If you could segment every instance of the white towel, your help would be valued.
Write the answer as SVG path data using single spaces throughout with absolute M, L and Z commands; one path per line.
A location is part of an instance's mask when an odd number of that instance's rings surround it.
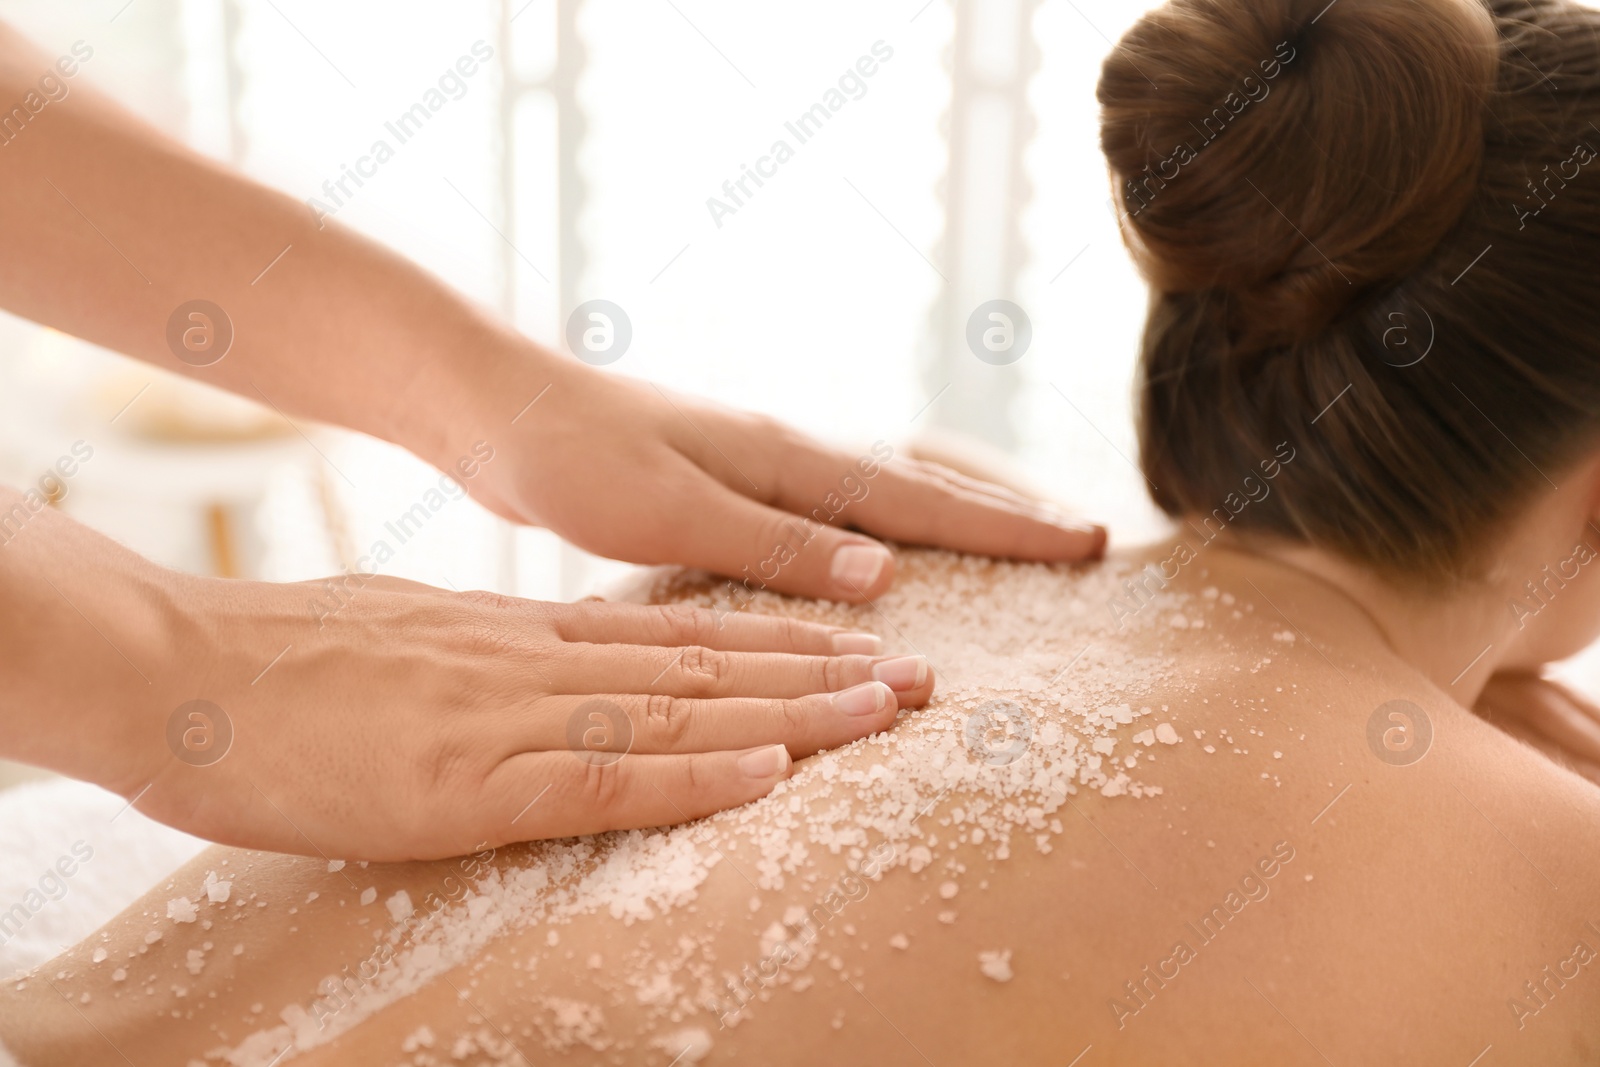
M 36 966 L 92 933 L 205 846 L 202 841 L 152 821 L 127 806 L 125 799 L 89 785 L 64 778 L 23 784 L 0 793 L 0 978 Z M 0 1055 L 0 1067 L 9 1067 L 11 1058 Z

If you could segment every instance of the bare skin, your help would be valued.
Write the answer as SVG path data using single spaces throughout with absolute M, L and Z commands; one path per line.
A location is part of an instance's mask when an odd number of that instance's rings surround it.
M 815 905 L 817 889 L 849 876 L 847 857 L 815 848 L 786 890 L 756 893 L 748 880 L 762 858 L 749 839 L 729 831 L 715 838 L 723 852 L 689 905 L 628 925 L 601 913 L 504 933 L 460 965 L 320 1048 L 285 1060 L 313 1064 L 414 1062 L 401 1045 L 426 1022 L 440 1063 L 463 1032 L 508 1043 L 462 1061 L 668 1063 L 682 1050 L 650 1045 L 692 1024 L 713 1036 L 706 1063 L 1068 1063 L 1151 1064 L 1404 1062 L 1461 1066 L 1492 1044 L 1496 1062 L 1586 1063 L 1600 1046 L 1600 963 L 1573 962 L 1576 942 L 1600 948 L 1599 789 L 1486 723 L 1390 646 L 1370 611 L 1306 569 L 1215 545 L 1188 565 L 1140 616 L 1161 620 L 1172 605 L 1207 605 L 1204 628 L 1114 627 L 1100 607 L 1049 635 L 1068 654 L 1092 638 L 1122 656 L 1174 665 L 1167 673 L 1124 668 L 1128 702 L 1165 704 L 1182 743 L 1149 747 L 1133 776 L 1163 789 L 1159 796 L 1107 798 L 1080 788 L 1044 854 L 1019 830 L 1007 859 L 973 843 L 935 846 L 936 863 L 916 874 L 894 865 L 820 929 L 821 958 L 793 973 L 812 977 L 810 988 L 773 987 L 726 1030 L 711 1009 L 671 1022 L 652 1013 L 623 979 L 686 934 L 704 941 L 693 957 L 730 972 L 760 959 L 759 937 L 789 905 Z M 217 906 L 217 927 L 155 922 L 176 890 L 160 886 L 104 930 L 5 993 L 5 1039 L 31 1066 L 105 1061 L 116 1047 L 132 1062 L 183 1062 L 275 1024 L 280 1006 L 311 1003 L 318 981 L 371 953 L 383 898 L 402 887 L 418 902 L 463 870 L 455 863 L 327 872 L 326 864 L 216 849 L 177 874 L 174 886 L 194 887 L 208 870 L 228 870 L 238 899 L 257 893 L 269 906 Z M 548 1048 L 549 996 L 601 1006 L 607 1050 Z M 1424 757 L 1402 764 L 1418 723 L 1369 741 L 1372 713 L 1395 698 L 1412 702 L 1432 727 Z M 950 839 L 954 809 L 975 803 L 971 791 L 955 789 L 927 811 L 921 829 Z M 980 972 L 979 952 L 1010 948 L 1014 978 L 1002 984 Z M 784 608 L 805 618 L 870 621 L 871 609 L 822 609 L 796 602 Z M 795 780 L 804 808 L 840 796 L 838 789 L 804 773 Z M 884 758 L 873 741 L 846 749 L 840 766 L 867 769 Z M 878 618 L 885 636 L 921 641 L 916 617 Z M 1055 570 L 1036 576 L 1069 603 L 1080 578 Z M 182 967 L 188 949 L 216 942 L 197 977 Z M 1229 919 L 1204 925 L 1230 891 L 1246 895 Z M 509 871 L 529 864 L 527 853 L 501 851 L 486 862 Z M 780 795 L 746 810 L 768 822 L 788 803 Z M 945 710 L 937 698 L 927 711 L 901 717 L 897 733 Z M 1151 719 L 1118 728 L 1118 756 Z M 131 976 L 120 997 L 106 972 L 122 962 Z M 358 893 L 377 884 L 381 902 L 362 909 Z M 905 574 L 942 565 L 909 559 Z M 152 924 L 165 935 L 141 954 Z M 89 954 L 103 944 L 111 958 L 95 965 Z M 1174 965 L 1175 941 L 1194 955 Z

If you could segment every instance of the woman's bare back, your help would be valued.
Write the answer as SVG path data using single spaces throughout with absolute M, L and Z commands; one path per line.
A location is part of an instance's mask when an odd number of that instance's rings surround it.
M 1598 1041 L 1600 905 L 1594 849 L 1600 793 L 1473 718 L 1366 635 L 1358 611 L 1292 571 L 1218 549 L 1188 561 L 1161 551 L 1082 571 L 907 552 L 897 589 L 871 608 L 759 598 L 753 609 L 874 630 L 892 646 L 924 654 L 939 676 L 935 700 L 883 735 L 807 761 L 773 797 L 685 828 L 505 849 L 454 863 L 364 868 L 214 849 L 12 995 L 45 1012 L 82 1011 L 85 1055 L 112 1039 L 138 1064 L 162 1056 L 262 1067 L 293 1046 L 301 1063 L 743 1062 L 1442 1063 L 1578 1062 Z M 657 592 L 665 600 L 712 604 L 715 586 L 683 577 Z M 168 918 L 168 900 L 198 902 L 196 923 Z M 231 882 L 226 901 L 204 885 Z

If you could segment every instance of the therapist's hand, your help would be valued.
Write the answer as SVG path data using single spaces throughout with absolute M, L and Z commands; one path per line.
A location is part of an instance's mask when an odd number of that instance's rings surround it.
M 545 353 L 519 388 L 498 387 L 479 411 L 477 434 L 496 455 L 465 483 L 482 502 L 510 519 L 546 527 L 593 553 L 637 563 L 674 563 L 697 567 L 779 592 L 853 602 L 877 597 L 892 584 L 895 564 L 889 549 L 850 528 L 884 539 L 1036 561 L 1077 561 L 1097 557 L 1106 545 L 1104 528 L 1075 523 L 1005 489 L 933 465 L 897 457 L 883 441 L 857 454 L 832 448 L 767 417 L 738 412 Z M 468 430 L 458 438 L 465 454 Z
M 711 611 L 598 603 L 544 604 L 484 593 L 457 594 L 382 578 L 343 580 L 344 606 L 330 614 L 307 605 L 329 602 L 325 587 L 183 579 L 173 668 L 158 674 L 141 753 L 108 783 L 156 819 L 224 844 L 344 859 L 397 860 L 450 856 L 502 843 L 678 823 L 761 798 L 790 773 L 790 760 L 887 729 L 900 707 L 924 703 L 932 691 L 932 674 L 920 658 L 838 653 L 873 651 L 876 638 L 786 619 L 744 614 L 717 620 Z M 197 697 L 208 703 L 176 712 Z

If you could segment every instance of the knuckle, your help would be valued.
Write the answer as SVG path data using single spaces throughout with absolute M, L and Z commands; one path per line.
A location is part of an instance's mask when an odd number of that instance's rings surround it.
M 473 762 L 472 747 L 455 730 L 440 731 L 428 744 L 417 746 L 413 749 L 412 765 L 419 784 L 418 796 L 438 796 L 451 795 L 470 774 Z
M 670 748 L 675 748 L 684 741 L 689 730 L 694 705 L 693 701 L 684 698 L 662 695 L 652 695 L 646 698 L 645 715 L 646 728 L 656 742 Z
M 505 610 L 511 608 L 516 602 L 514 598 L 495 592 L 483 590 L 472 590 L 458 594 L 461 600 L 465 603 L 494 610 Z
M 684 684 L 698 695 L 704 695 L 715 690 L 728 679 L 732 671 L 732 661 L 727 654 L 700 646 L 687 646 L 679 659 L 678 672 Z
M 709 641 L 715 629 L 715 619 L 713 615 L 703 610 L 683 604 L 673 604 L 659 607 L 655 609 L 667 625 L 669 634 L 676 643 L 687 645 L 704 645 Z
M 787 700 L 779 702 L 775 716 L 782 731 L 784 740 L 791 742 L 806 739 L 811 727 L 812 717 L 804 702 L 800 701 Z
M 785 647 L 797 649 L 807 647 L 812 640 L 814 627 L 791 616 L 777 616 L 777 635 L 779 640 Z
M 624 791 L 623 772 L 620 767 L 624 761 L 582 762 L 577 787 L 577 799 L 585 810 L 601 813 L 608 813 L 618 806 Z
M 698 799 L 702 790 L 709 784 L 700 759 L 691 757 L 683 761 L 682 779 L 686 797 L 692 802 Z
M 829 657 L 821 661 L 821 679 L 824 690 L 828 692 L 837 692 L 847 687 L 848 681 L 847 677 L 849 660 L 843 657 Z

